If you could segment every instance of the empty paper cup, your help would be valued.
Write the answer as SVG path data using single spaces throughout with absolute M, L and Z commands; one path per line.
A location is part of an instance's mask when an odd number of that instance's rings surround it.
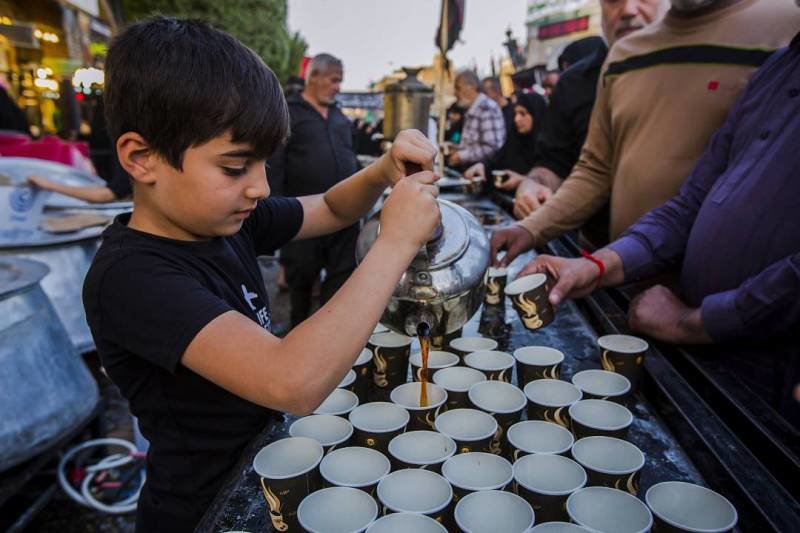
M 413 513 L 393 513 L 382 517 L 377 520 L 367 529 L 367 533 L 407 533 L 411 532 L 418 533 L 446 533 L 447 529 L 443 525 L 429 517 L 424 515 Z
M 570 451 L 573 445 L 574 439 L 570 431 L 558 424 L 537 420 L 530 420 L 517 423 L 511 426 L 507 433 L 507 438 L 510 448 L 510 455 L 513 461 L 530 454 L 552 454 L 563 455 Z
M 540 522 L 557 521 L 563 521 L 569 518 L 565 510 L 565 504 L 570 494 L 586 485 L 587 477 L 586 473 L 581 466 L 571 459 L 558 455 L 527 455 L 516 461 L 513 467 L 516 492 L 532 506 Z
M 527 531 L 525 533 L 591 533 L 590 530 L 578 525 L 566 522 L 547 522 L 535 526 Z
M 495 340 L 483 337 L 460 337 L 450 341 L 449 346 L 451 351 L 459 356 L 462 360 L 468 354 L 476 351 L 487 350 L 493 350 L 497 348 L 498 344 Z
M 601 533 L 645 533 L 651 529 L 653 522 L 652 516 L 647 506 L 637 498 L 624 491 L 605 487 L 586 487 L 573 493 L 567 500 L 567 511 L 572 521 L 593 531 Z
M 311 533 L 359 533 L 365 530 L 378 516 L 378 505 L 372 497 L 360 490 L 344 487 L 333 487 L 320 490 L 307 496 L 300 504 L 298 510 L 298 519 L 303 529 Z
M 429 352 L 428 361 L 428 380 L 431 381 L 435 373 L 441 369 L 455 366 L 459 364 L 460 360 L 459 356 L 450 352 L 433 350 Z M 422 364 L 420 352 L 413 352 L 410 356 L 410 361 L 412 373 L 412 377 L 414 381 L 421 381 L 421 370 Z
M 736 525 L 738 518 L 736 509 L 725 497 L 705 487 L 678 481 L 670 481 L 654 485 L 646 492 L 645 501 L 654 515 L 655 529 L 660 532 L 692 532 L 715 533 L 731 531 Z
M 292 423 L 288 430 L 291 437 L 308 437 L 314 439 L 322 445 L 326 454 L 339 446 L 346 446 L 353 432 L 353 428 L 349 421 L 339 416 L 329 415 L 311 415 L 299 419 Z
M 378 323 L 373 330 L 373 334 L 381 333 L 391 331 L 387 327 L 380 323 Z
M 353 391 L 358 396 L 360 404 L 368 401 L 372 381 L 373 361 L 373 355 L 371 349 L 363 348 L 353 366 L 356 376 Z
M 582 400 L 572 405 L 569 409 L 569 414 L 572 422 L 571 427 L 576 440 L 592 436 L 606 436 L 625 440 L 629 427 L 633 420 L 633 415 L 627 408 L 619 404 L 603 400 Z
M 314 414 L 328 414 L 346 417 L 359 404 L 359 400 L 355 393 L 346 389 L 336 388 L 323 402 L 314 412 Z
M 649 347 L 648 343 L 643 339 L 627 335 L 613 334 L 600 337 L 596 340 L 600 348 L 600 359 L 604 370 L 618 373 L 624 376 L 631 382 L 632 390 L 637 390 L 643 370 L 643 365 L 645 354 Z
M 445 403 L 447 399 L 447 394 L 443 388 L 431 383 L 426 383 L 427 403 L 424 407 L 420 406 L 420 395 L 423 383 L 419 382 L 412 382 L 397 386 L 391 393 L 390 397 L 392 402 L 406 409 L 410 415 L 410 420 L 407 427 L 408 430 L 435 430 L 434 422 L 439 413 L 446 408 Z
M 582 399 L 582 392 L 572 384 L 563 381 L 552 379 L 542 379 L 529 382 L 524 388 L 524 392 L 528 400 L 528 420 L 540 420 L 555 423 L 565 428 L 570 429 L 569 407 Z
M 505 352 L 493 350 L 483 350 L 467 354 L 464 358 L 464 362 L 467 366 L 483 372 L 486 376 L 488 380 L 494 380 L 506 382 L 510 382 L 512 378 L 512 374 L 515 361 L 512 355 Z
M 468 398 L 468 392 L 472 385 L 479 382 L 486 381 L 486 376 L 481 372 L 471 368 L 459 366 L 456 366 L 442 369 L 436 372 L 432 379 L 434 383 L 446 390 L 448 395 L 447 406 L 449 410 L 460 408 L 470 408 L 472 405 Z
M 300 503 L 305 497 L 319 488 L 320 482 L 317 468 L 323 456 L 322 446 L 315 440 L 305 437 L 290 437 L 276 441 L 261 449 L 253 459 L 253 469 L 260 477 L 262 492 L 269 506 L 272 525 L 277 531 L 298 530 L 297 510 Z
M 387 402 L 372 402 L 356 407 L 349 415 L 349 419 L 354 428 L 352 443 L 358 446 L 374 448 L 384 454 L 388 453 L 388 445 L 390 440 L 397 435 L 404 432 L 410 418 L 407 410 L 395 404 Z
M 587 471 L 589 486 L 604 486 L 626 491 L 635 496 L 638 492 L 640 472 L 645 463 L 645 456 L 635 445 L 620 439 L 602 436 L 594 436 L 579 440 L 573 445 L 572 456 Z
M 450 437 L 455 441 L 458 447 L 458 453 L 481 452 L 492 452 L 491 442 L 498 428 L 497 422 L 490 414 L 474 409 L 455 409 L 440 414 L 435 421 L 435 427 L 437 431 Z
M 493 438 L 490 446 L 492 453 L 501 453 L 507 449 L 506 438 L 506 433 L 511 426 L 519 421 L 527 403 L 526 395 L 516 386 L 500 381 L 487 381 L 474 384 L 467 393 L 472 404 L 493 416 L 498 424 L 498 430 Z
M 353 391 L 354 387 L 354 383 L 356 379 L 356 374 L 354 370 L 350 369 L 342 380 L 337 387 L 339 388 L 343 388 L 348 390 Z
M 455 455 L 447 460 L 442 467 L 442 474 L 453 487 L 453 500 L 457 501 L 470 493 L 485 490 L 503 490 L 513 480 L 513 471 L 511 463 L 503 457 L 482 452 L 474 452 Z
M 507 283 L 507 276 L 508 272 L 506 268 L 491 267 L 487 270 L 486 287 L 484 301 L 486 305 L 500 305 L 504 299 L 504 290 Z
M 412 338 L 393 332 L 384 332 L 371 335 L 368 344 L 373 353 L 373 384 L 376 395 L 383 400 L 388 399 L 389 392 L 395 387 L 406 382 L 410 349 Z
M 373 495 L 379 481 L 390 472 L 391 466 L 388 458 L 378 451 L 368 448 L 355 446 L 342 448 L 328 454 L 320 463 L 320 472 L 322 477 L 327 485 L 355 488 L 362 490 Z
M 618 401 L 631 390 L 631 384 L 629 380 L 622 375 L 603 370 L 585 370 L 575 374 L 572 379 L 572 383 L 582 391 L 585 399 L 594 399 Z
M 457 447 L 455 442 L 452 438 L 434 431 L 410 431 L 394 437 L 390 442 L 388 448 L 389 454 L 393 461 L 394 469 L 411 468 L 423 468 L 440 473 L 442 464 L 455 454 Z
M 564 360 L 564 354 L 560 351 L 556 349 L 544 346 L 526 346 L 518 349 L 514 351 L 513 355 L 517 363 L 517 376 L 520 387 L 523 387 L 531 381 L 541 379 L 560 379 L 560 366 Z
M 535 518 L 533 509 L 525 500 L 513 493 L 496 490 L 471 493 L 460 500 L 456 506 L 454 515 L 456 523 L 462 531 L 472 533 L 522 533 L 532 526 Z
M 406 512 L 422 514 L 441 522 L 445 519 L 446 512 L 452 498 L 452 489 L 450 485 L 441 475 L 422 469 L 404 469 L 393 472 L 382 479 L 377 488 L 377 497 L 384 507 L 384 513 L 390 512 Z
M 506 286 L 505 294 L 510 297 L 513 305 L 526 329 L 535 330 L 546 326 L 554 320 L 555 314 L 548 298 L 547 278 L 546 274 L 533 274 L 517 278 Z

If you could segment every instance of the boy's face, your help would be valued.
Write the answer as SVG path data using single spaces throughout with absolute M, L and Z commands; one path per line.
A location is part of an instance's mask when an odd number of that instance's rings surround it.
M 227 134 L 196 147 L 190 147 L 184 154 L 182 172 L 176 169 L 160 158 L 156 158 L 153 168 L 154 183 L 146 188 L 147 203 L 153 206 L 165 223 L 176 230 L 175 238 L 201 239 L 230 235 L 238 232 L 244 221 L 251 213 L 259 199 L 266 198 L 269 194 L 264 159 L 256 159 L 248 145 L 233 144 Z

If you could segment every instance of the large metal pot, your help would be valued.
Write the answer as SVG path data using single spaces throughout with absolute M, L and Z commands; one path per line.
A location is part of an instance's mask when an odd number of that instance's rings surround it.
M 384 93 L 384 117 L 383 134 L 386 139 L 393 140 L 400 131 L 407 129 L 418 129 L 427 136 L 430 107 L 433 100 L 433 89 L 419 81 L 416 77 L 421 68 L 404 68 L 407 78 L 387 86 Z
M 485 289 L 484 278 L 490 263 L 490 249 L 488 237 L 484 229 L 475 217 L 462 207 L 445 200 L 438 200 L 442 223 L 434 238 L 421 248 L 406 272 L 402 276 L 380 321 L 385 326 L 407 335 L 417 335 L 417 325 L 425 321 L 430 327 L 432 336 L 446 335 L 459 329 L 473 316 L 482 303 Z M 379 231 L 379 212 L 367 222 L 358 237 L 356 253 L 357 260 L 361 262 L 377 238 Z
M 44 451 L 71 430 L 85 423 L 99 401 L 96 383 L 73 346 L 64 328 L 39 283 L 48 272 L 48 267 L 42 263 L 16 258 L 0 257 L 0 369 L 0 472 Z

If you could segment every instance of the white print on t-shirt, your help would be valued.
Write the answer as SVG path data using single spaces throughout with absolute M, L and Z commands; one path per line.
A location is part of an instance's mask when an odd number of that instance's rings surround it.
M 258 293 L 250 292 L 243 283 L 241 287 L 244 299 L 250 308 L 256 312 L 256 318 L 260 326 L 269 331 L 271 318 L 265 305 L 256 311 L 257 307 L 252 302 L 258 297 Z

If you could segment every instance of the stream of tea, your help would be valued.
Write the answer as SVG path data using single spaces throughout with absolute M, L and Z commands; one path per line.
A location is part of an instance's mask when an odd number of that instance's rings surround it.
M 420 344 L 421 358 L 422 366 L 420 370 L 420 381 L 421 383 L 420 392 L 419 407 L 428 407 L 427 389 L 428 383 L 428 362 L 430 343 L 430 326 L 425 322 L 421 322 L 417 327 L 417 333 Z

